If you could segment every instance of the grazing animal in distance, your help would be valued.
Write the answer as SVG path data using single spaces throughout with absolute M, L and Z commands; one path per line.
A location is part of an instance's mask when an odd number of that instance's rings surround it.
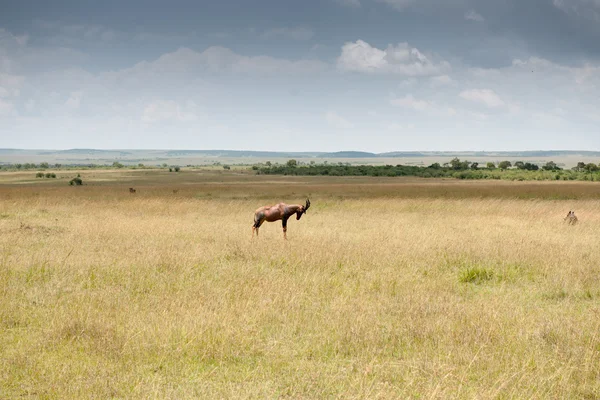
M 179 190 L 180 189 L 174 189 L 173 192 L 175 194 L 177 194 Z
M 252 228 L 252 237 L 254 237 L 254 232 L 258 236 L 260 226 L 262 225 L 264 221 L 271 222 L 282 220 L 283 233 L 284 239 L 287 239 L 287 220 L 296 213 L 296 219 L 300 220 L 301 216 L 306 213 L 311 204 L 309 199 L 307 199 L 305 205 L 289 205 L 284 203 L 280 203 L 272 206 L 265 206 L 257 209 L 254 214 L 254 224 Z
M 129 188 L 129 192 L 130 194 L 134 194 L 136 193 L 136 189 L 132 188 Z
M 569 211 L 567 215 L 564 219 L 564 221 L 567 221 L 569 225 L 574 225 L 578 222 L 578 218 L 575 215 L 574 211 Z

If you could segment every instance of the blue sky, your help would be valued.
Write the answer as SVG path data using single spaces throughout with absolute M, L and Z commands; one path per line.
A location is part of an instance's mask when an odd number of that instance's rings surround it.
M 226 149 L 304 151 L 362 150 L 378 152 L 398 150 L 528 150 L 543 149 L 600 150 L 600 0 L 464 0 L 180 1 L 9 1 L 0 0 L 0 147 L 35 148 L 131 148 Z

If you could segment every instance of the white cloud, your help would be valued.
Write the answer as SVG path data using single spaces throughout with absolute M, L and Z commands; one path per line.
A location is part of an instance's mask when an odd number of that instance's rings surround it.
M 426 114 L 441 117 L 454 117 L 459 113 L 452 107 L 438 104 L 432 101 L 422 100 L 416 99 L 411 93 L 401 98 L 395 97 L 390 100 L 390 104 L 394 106 L 415 110 Z
M 25 109 L 29 112 L 33 111 L 35 107 L 36 103 L 35 100 L 31 99 L 29 99 L 25 104 Z
M 438 74 L 451 67 L 447 62 L 443 62 L 436 64 L 431 61 L 422 53 L 418 49 L 410 47 L 407 43 L 400 43 L 395 46 L 390 45 L 384 50 L 379 49 L 361 40 L 354 42 L 349 42 L 343 45 L 341 54 L 338 58 L 337 65 L 340 70 L 347 71 L 370 73 L 390 73 L 411 76 L 421 76 Z
M 409 94 L 402 98 L 394 98 L 390 100 L 390 103 L 395 106 L 398 106 L 406 108 L 411 108 L 418 111 L 424 111 L 429 109 L 432 107 L 432 103 L 424 100 L 418 100 L 414 98 L 411 94 Z
M 470 20 L 478 22 L 483 22 L 485 21 L 484 17 L 475 11 L 474 10 L 470 10 L 465 13 L 464 17 L 466 20 Z
M 408 130 L 413 130 L 415 126 L 414 124 L 410 123 L 411 124 L 404 125 L 394 122 L 390 123 L 388 123 L 383 125 L 384 129 L 391 132 L 404 132 Z
M 260 36 L 266 39 L 281 38 L 287 38 L 301 41 L 304 40 L 310 40 L 314 36 L 314 32 L 310 28 L 304 27 L 297 27 L 293 28 L 278 28 L 267 30 Z
M 348 7 L 359 8 L 361 7 L 361 4 L 359 0 L 335 0 L 337 3 Z
M 436 76 L 431 78 L 430 81 L 432 86 L 435 87 L 454 85 L 457 85 L 457 81 L 451 78 L 450 76 L 446 75 L 439 75 L 441 76 Z
M 142 82 L 156 76 L 163 78 L 170 76 L 180 77 L 185 76 L 197 77 L 199 72 L 224 73 L 237 73 L 242 74 L 249 73 L 265 75 L 278 74 L 310 74 L 320 72 L 328 68 L 325 63 L 315 60 L 299 60 L 295 61 L 267 56 L 246 56 L 238 54 L 227 48 L 214 46 L 200 52 L 187 48 L 181 48 L 173 52 L 164 54 L 156 60 L 149 62 L 141 62 L 130 68 L 104 74 L 106 78 L 115 81 L 126 79 L 135 80 Z
M 335 112 L 330 111 L 326 113 L 325 118 L 328 124 L 333 127 L 337 129 L 350 129 L 354 127 L 354 125 L 349 121 Z
M 16 115 L 16 111 L 13 104 L 2 99 L 0 99 L 0 117 L 12 116 Z
M 2 73 L 0 71 L 0 97 L 7 97 L 11 95 L 16 96 L 20 95 L 20 88 L 22 87 L 25 78 L 22 76 L 10 74 Z
M 198 116 L 196 111 L 197 105 L 193 102 L 188 102 L 184 107 L 174 101 L 169 101 L 157 100 L 146 105 L 143 111 L 141 118 L 141 122 L 148 124 L 163 122 L 192 122 L 197 120 Z
M 79 108 L 81 104 L 81 101 L 83 96 L 83 92 L 81 91 L 76 91 L 71 93 L 69 97 L 65 103 L 65 106 L 69 108 L 70 109 L 75 110 Z
M 491 108 L 503 106 L 506 104 L 493 90 L 489 89 L 470 89 L 462 91 L 459 95 L 462 98 L 469 101 L 481 103 Z

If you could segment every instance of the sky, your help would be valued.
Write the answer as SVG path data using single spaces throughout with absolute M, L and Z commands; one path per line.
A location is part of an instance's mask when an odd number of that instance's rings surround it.
M 268 0 L 172 1 L 0 0 L 0 148 L 49 149 L 91 148 L 104 149 L 219 149 L 285 151 L 443 151 L 600 150 L 600 0 Z

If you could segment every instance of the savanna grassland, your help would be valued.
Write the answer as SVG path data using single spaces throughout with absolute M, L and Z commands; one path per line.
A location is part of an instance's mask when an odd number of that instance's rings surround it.
M 57 171 L 58 179 L 35 180 L 32 173 L 0 173 L 0 398 L 414 398 L 600 398 L 600 184 L 592 182 L 505 182 L 383 178 L 257 176 L 235 172 L 93 171 L 81 171 L 84 187 L 67 186 L 74 171 Z M 278 202 L 303 203 L 309 195 L 313 206 L 300 221 L 289 220 L 287 241 L 283 241 L 280 223 L 264 223 L 258 239 L 251 239 L 252 212 L 259 206 Z M 572 227 L 562 221 L 568 210 L 575 210 L 580 222 Z

